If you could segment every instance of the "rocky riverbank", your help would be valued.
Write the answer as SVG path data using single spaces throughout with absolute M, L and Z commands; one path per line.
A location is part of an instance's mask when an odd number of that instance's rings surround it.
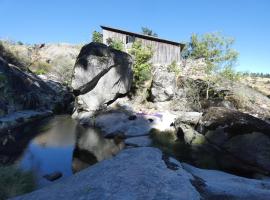
M 270 125 L 268 121 L 270 117 L 270 99 L 262 94 L 240 83 L 236 83 L 225 80 L 210 84 L 202 79 L 179 76 L 161 66 L 154 66 L 152 80 L 134 93 L 131 93 L 132 83 L 132 70 L 133 60 L 130 55 L 99 43 L 91 43 L 84 46 L 78 56 L 74 67 L 72 79 L 72 91 L 75 97 L 75 108 L 72 116 L 86 127 L 98 128 L 106 139 L 100 137 L 100 141 L 103 145 L 102 149 L 92 146 L 93 134 L 79 134 L 81 138 L 76 145 L 76 152 L 83 152 L 87 149 L 91 149 L 94 153 L 90 159 L 88 154 L 82 154 L 87 157 L 75 156 L 74 166 L 87 168 L 77 174 L 54 185 L 16 199 L 56 199 L 60 198 L 73 199 L 77 198 L 88 199 L 214 199 L 265 199 L 270 193 L 270 182 L 266 180 L 270 173 Z M 48 109 L 55 112 L 72 110 L 73 94 L 59 83 L 38 76 L 9 64 L 2 59 L 0 71 L 7 89 L 1 90 L 4 98 L 1 102 L 1 111 L 4 115 L 27 109 Z M 91 163 L 101 162 L 88 168 L 87 159 Z M 105 151 L 110 153 L 108 157 L 102 155 Z M 100 161 L 112 156 L 116 156 L 108 160 Z M 220 171 L 224 171 L 238 175 L 233 175 Z M 19 116 L 15 121 L 22 121 Z M 162 151 L 152 147 L 159 147 Z M 115 155 L 123 149 L 122 153 Z M 14 85 L 14 81 L 20 84 Z M 239 176 L 253 178 L 248 179 Z M 180 161 L 174 160 L 172 156 Z

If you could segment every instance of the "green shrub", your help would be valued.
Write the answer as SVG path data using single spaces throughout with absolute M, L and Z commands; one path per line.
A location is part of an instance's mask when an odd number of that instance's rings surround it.
M 144 84 L 144 82 L 150 79 L 152 75 L 151 70 L 152 72 L 152 65 L 150 62 L 151 57 L 152 59 L 153 53 L 152 48 L 148 46 L 149 47 L 143 47 L 141 42 L 137 41 L 133 43 L 132 47 L 129 51 L 129 52 L 134 58 L 134 63 L 133 68 L 134 78 L 133 82 L 136 88 Z
M 123 51 L 124 50 L 124 46 L 123 42 L 118 39 L 116 39 L 108 38 L 107 41 L 106 41 L 109 46 L 117 50 Z
M 95 30 L 92 34 L 92 42 L 102 43 L 103 41 L 103 36 L 100 32 L 96 31 Z
M 15 53 L 10 50 L 8 42 L 0 41 L 0 57 L 1 57 L 6 61 L 9 63 L 14 65 L 22 69 L 26 69 L 26 63 L 22 62 L 22 59 L 17 56 L 19 55 L 13 54 Z
M 243 75 L 239 72 L 236 72 L 232 67 L 227 67 L 223 69 L 219 72 L 219 74 L 220 76 L 229 80 L 234 81 L 239 81 L 242 76 Z
M 152 30 L 146 27 L 142 27 L 142 34 L 154 37 L 158 37 L 157 33 L 156 33 Z
M 175 74 L 177 77 L 180 73 L 180 69 L 176 62 L 177 61 L 173 61 L 169 66 L 168 64 L 167 70 L 170 72 L 176 73 Z
M 41 61 L 35 61 L 35 62 L 31 64 L 30 69 L 35 73 L 39 75 L 42 74 L 46 74 L 50 71 L 51 67 L 51 65 L 49 63 Z
M 29 172 L 24 172 L 19 169 L 14 167 L 15 166 L 0 166 L 0 200 L 2 200 L 26 193 L 33 191 L 35 188 L 35 182 L 33 174 Z

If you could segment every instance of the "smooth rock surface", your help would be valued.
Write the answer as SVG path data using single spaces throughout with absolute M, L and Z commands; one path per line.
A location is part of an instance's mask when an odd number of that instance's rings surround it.
M 193 178 L 191 180 L 192 183 L 200 193 L 202 199 L 209 200 L 223 199 L 234 200 L 268 200 L 270 195 L 270 181 L 264 181 L 244 178 L 236 176 L 226 173 L 220 171 L 200 169 L 184 163 L 182 163 L 183 169 L 192 175 Z
M 171 125 L 175 119 L 175 115 L 171 114 L 167 112 L 161 113 L 145 114 L 147 113 L 135 113 L 132 115 L 122 112 L 107 112 L 109 113 L 104 113 L 97 116 L 94 120 L 94 125 L 102 130 L 104 135 L 114 135 L 123 134 L 127 137 L 133 137 L 144 136 L 149 134 L 150 130 L 154 128 L 160 131 L 175 129 Z M 135 114 L 136 119 L 132 120 L 128 119 Z
M 40 111 L 28 110 L 24 110 L 22 111 L 14 112 L 14 113 L 7 115 L 3 117 L 0 117 L 0 133 L 3 132 L 7 131 L 7 130 L 15 128 L 23 124 L 32 122 L 36 120 L 40 120 L 41 119 L 49 116 L 53 114 L 51 111 Z
M 86 199 L 90 200 L 103 199 L 131 200 L 140 199 L 154 199 L 159 200 L 170 199 L 185 200 L 189 199 L 196 200 L 200 200 L 200 195 L 192 185 L 189 180 L 189 176 L 182 168 L 180 163 L 174 160 L 169 159 L 164 162 L 162 154 L 160 150 L 153 148 L 143 147 L 141 148 L 134 148 L 125 150 L 112 159 L 103 161 L 84 170 L 67 179 L 43 189 L 15 198 L 16 199 L 25 199 L 29 200 L 33 199 L 37 200 L 72 199 Z M 173 170 L 167 167 L 171 165 L 175 167 Z
M 133 200 L 138 199 L 150 199 L 161 200 L 165 199 L 176 200 L 199 200 L 203 199 L 208 200 L 225 199 L 248 200 L 268 200 L 270 193 L 270 182 L 266 181 L 249 179 L 214 170 L 207 170 L 196 168 L 185 163 L 181 164 L 177 161 L 163 154 L 160 150 L 150 147 L 142 147 L 128 149 L 123 151 L 115 157 L 111 159 L 103 161 L 84 170 L 68 178 L 46 188 L 41 189 L 25 195 L 14 198 L 15 199 L 39 200 L 56 199 L 111 199 L 124 200 L 129 199 Z
M 76 102 L 76 111 L 73 116 L 79 118 L 80 118 L 80 111 L 86 111 L 92 113 L 105 107 L 114 101 L 119 97 L 126 94 L 130 89 L 132 81 L 132 59 L 130 55 L 124 52 L 119 51 L 109 47 L 103 44 L 97 43 L 91 43 L 84 46 L 78 56 L 74 69 L 73 77 L 72 82 L 72 86 L 77 97 Z

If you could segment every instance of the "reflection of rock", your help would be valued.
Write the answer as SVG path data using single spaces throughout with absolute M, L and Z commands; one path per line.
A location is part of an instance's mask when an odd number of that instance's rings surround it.
M 89 128 L 85 128 L 79 125 L 77 127 L 76 135 L 77 133 L 76 143 L 75 150 L 74 148 L 73 155 L 72 168 L 74 172 L 80 171 L 81 170 L 102 160 L 110 158 L 113 156 L 115 156 L 118 152 L 124 148 L 124 144 L 123 139 L 116 137 L 113 139 L 106 139 L 95 129 Z
M 75 140 L 75 136 L 74 133 L 76 128 L 77 122 L 69 116 L 67 115 L 59 115 L 61 116 L 56 116 L 50 120 L 46 126 L 41 128 L 44 130 L 41 130 L 42 133 L 36 137 L 35 136 L 34 143 L 41 145 L 51 147 L 56 147 L 63 146 L 74 145 Z
M 52 172 L 54 173 L 47 174 L 43 176 L 45 178 L 50 181 L 54 181 L 62 177 L 62 173 L 60 172 Z
M 100 199 L 117 199 L 121 200 L 132 199 L 152 199 L 161 200 L 165 199 L 176 200 L 198 200 L 202 199 L 209 200 L 223 199 L 252 200 L 265 200 L 269 199 L 270 193 L 270 183 L 267 181 L 248 179 L 213 170 L 209 170 L 199 169 L 186 164 L 183 164 L 167 156 L 163 155 L 161 151 L 155 148 L 142 147 L 124 150 L 112 159 L 101 162 L 64 180 L 60 183 L 55 183 L 52 187 L 48 187 L 16 198 L 31 200 L 37 199 L 41 200 L 68 199 L 87 199 L 91 200 Z

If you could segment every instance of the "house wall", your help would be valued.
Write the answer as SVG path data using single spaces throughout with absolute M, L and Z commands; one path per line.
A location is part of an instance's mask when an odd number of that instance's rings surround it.
M 149 40 L 138 37 L 134 39 L 137 41 L 141 41 L 144 47 L 145 46 L 151 46 L 154 52 L 151 62 L 155 65 L 168 65 L 175 61 L 179 64 L 181 61 L 181 51 L 179 46 L 161 42 Z M 119 33 L 106 30 L 103 30 L 103 43 L 107 45 L 107 39 L 110 38 L 116 39 L 122 41 L 125 46 L 126 52 L 131 46 L 131 44 L 126 44 L 126 34 Z

